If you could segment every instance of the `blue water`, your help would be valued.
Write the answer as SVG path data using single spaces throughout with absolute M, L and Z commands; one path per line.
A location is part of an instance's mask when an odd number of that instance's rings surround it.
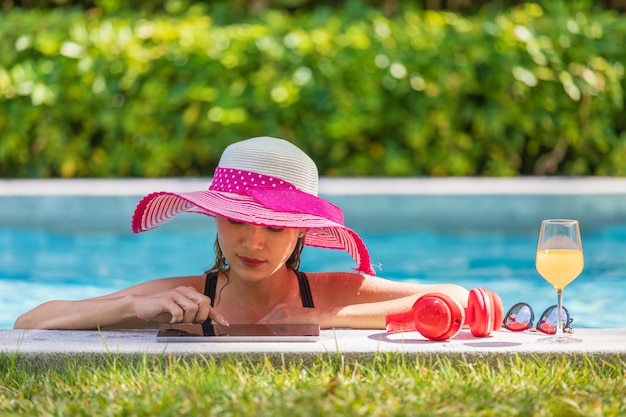
M 126 234 L 59 234 L 38 230 L 0 229 L 0 329 L 9 329 L 18 315 L 43 302 L 53 299 L 79 299 L 109 293 L 149 279 L 200 273 L 212 265 L 214 229 L 186 233 L 159 229 L 138 235 Z M 519 301 L 530 302 L 538 314 L 556 301 L 554 289 L 537 274 L 534 265 L 537 233 L 480 232 L 456 234 L 419 231 L 386 235 L 366 234 L 362 236 L 369 248 L 379 276 L 397 280 L 408 280 L 426 283 L 456 283 L 470 288 L 485 287 L 498 292 L 506 308 Z M 574 318 L 573 327 L 622 328 L 626 310 L 626 225 L 582 233 L 586 267 L 581 276 L 565 288 L 565 304 Z M 345 252 L 306 247 L 303 254 L 302 271 L 350 270 L 355 264 Z

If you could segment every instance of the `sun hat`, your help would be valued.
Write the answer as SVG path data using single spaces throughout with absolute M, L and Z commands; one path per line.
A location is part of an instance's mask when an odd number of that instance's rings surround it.
M 286 140 L 269 137 L 256 137 L 231 144 L 223 152 L 208 190 L 188 192 L 155 192 L 144 197 L 136 207 L 132 220 L 132 231 L 137 234 L 157 227 L 181 213 L 187 212 L 204 214 L 212 217 L 219 216 L 240 222 L 276 228 L 307 228 L 304 244 L 315 247 L 346 250 L 357 263 L 357 271 L 374 275 L 368 250 L 358 234 L 344 225 L 343 210 L 318 196 L 318 173 L 316 165 L 310 157 L 296 146 Z

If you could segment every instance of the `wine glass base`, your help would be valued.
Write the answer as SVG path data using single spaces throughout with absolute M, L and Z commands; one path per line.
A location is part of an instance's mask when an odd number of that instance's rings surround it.
M 540 339 L 536 342 L 546 344 L 564 344 L 579 343 L 583 340 L 572 337 L 566 335 L 564 336 L 555 336 L 547 337 Z

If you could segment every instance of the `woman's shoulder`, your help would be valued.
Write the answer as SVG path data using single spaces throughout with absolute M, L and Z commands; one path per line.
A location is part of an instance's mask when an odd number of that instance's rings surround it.
M 351 272 L 329 271 L 323 272 L 302 272 L 311 280 L 331 280 L 344 279 L 357 280 L 362 279 L 366 276 L 364 274 Z
M 332 288 L 358 288 L 362 290 L 374 289 L 374 290 L 386 288 L 395 288 L 399 286 L 416 285 L 396 281 L 385 278 L 358 272 L 307 272 L 306 274 L 312 286 Z
M 329 306 L 343 306 L 351 304 L 357 304 L 368 302 L 382 301 L 389 298 L 388 294 L 394 294 L 398 292 L 389 286 L 391 281 L 381 278 L 365 274 L 353 272 L 317 272 L 308 274 L 310 285 L 316 306 L 320 307 Z M 404 291 L 401 296 L 408 292 Z
M 328 289 L 334 292 L 337 288 L 352 287 L 360 287 L 367 279 L 365 275 L 359 273 L 347 272 L 333 272 L 305 272 L 305 273 L 312 288 L 321 289 Z

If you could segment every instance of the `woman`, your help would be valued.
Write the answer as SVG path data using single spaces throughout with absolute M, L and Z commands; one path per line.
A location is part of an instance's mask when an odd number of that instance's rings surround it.
M 198 323 L 210 319 L 222 325 L 233 323 L 317 323 L 323 328 L 344 327 L 385 329 L 385 315 L 409 310 L 417 298 L 428 292 L 443 292 L 467 306 L 468 291 L 456 285 L 427 285 L 398 282 L 375 277 L 367 249 L 359 236 L 344 225 L 342 210 L 317 196 L 318 174 L 314 162 L 296 146 L 284 140 L 266 137 L 257 137 L 232 144 L 223 152 L 209 190 L 186 193 L 159 192 L 148 195 L 139 203 L 133 217 L 132 230 L 136 233 L 154 228 L 183 212 L 201 213 L 217 219 L 216 264 L 202 275 L 161 279 L 139 284 L 112 294 L 78 301 L 49 301 L 20 316 L 15 323 L 15 328 L 65 329 L 136 328 L 152 327 L 160 323 Z M 303 273 L 299 271 L 300 254 L 304 245 L 345 250 L 357 261 L 356 272 Z

